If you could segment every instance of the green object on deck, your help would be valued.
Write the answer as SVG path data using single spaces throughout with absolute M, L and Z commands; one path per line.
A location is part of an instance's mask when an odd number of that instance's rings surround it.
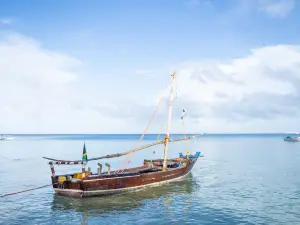
M 88 158 L 87 160 L 87 156 L 85 144 L 84 142 L 83 150 L 82 161 L 86 161 L 87 162 Z

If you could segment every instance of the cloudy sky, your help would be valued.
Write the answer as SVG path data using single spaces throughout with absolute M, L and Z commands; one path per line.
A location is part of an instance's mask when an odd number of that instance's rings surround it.
M 300 2 L 293 0 L 147 0 L 143 1 L 137 0 L 125 1 L 119 0 L 99 1 L 65 0 L 26 1 L 12 0 L 1 0 L 0 8 L 0 133 L 141 133 L 146 126 L 161 96 L 167 97 L 171 74 L 175 69 L 178 75 L 172 127 L 173 132 L 182 132 L 180 117 L 181 109 L 185 108 L 187 112 L 185 120 L 186 131 L 193 132 L 235 133 L 240 132 L 279 132 L 300 131 L 300 22 Z M 161 124 L 165 127 L 167 119 L 167 104 L 164 100 L 148 132 L 158 132 Z

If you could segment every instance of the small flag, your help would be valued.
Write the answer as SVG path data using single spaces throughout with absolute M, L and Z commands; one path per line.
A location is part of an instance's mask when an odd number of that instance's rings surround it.
M 183 108 L 181 116 L 181 120 L 182 120 L 186 112 L 185 108 L 184 110 Z
M 82 161 L 86 161 L 86 163 L 88 159 L 87 158 L 87 154 L 85 144 L 84 142 L 83 150 Z

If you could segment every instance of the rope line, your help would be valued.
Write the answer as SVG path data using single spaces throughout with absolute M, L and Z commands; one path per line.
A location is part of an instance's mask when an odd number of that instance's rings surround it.
M 161 127 L 158 134 L 156 142 L 159 142 L 160 135 L 162 130 L 163 124 L 161 124 Z M 154 155 L 156 151 L 154 149 L 153 153 Z
M 152 116 L 147 126 L 141 136 L 139 140 L 138 141 L 136 146 L 139 146 L 140 143 L 150 126 L 153 120 L 164 97 L 165 90 L 163 94 L 161 94 L 161 95 L 155 110 L 152 115 Z M 125 165 L 127 161 L 127 165 L 131 162 L 130 158 L 132 158 L 135 153 L 133 153 L 126 156 L 126 157 L 122 162 L 122 163 L 118 170 L 115 170 L 115 174 L 116 173 L 122 170 L 122 172 L 123 172 L 125 168 L 124 167 L 124 163 Z
M 157 141 L 159 141 L 160 135 L 162 131 L 163 124 L 161 124 L 161 126 L 160 130 L 158 134 Z
M 29 189 L 17 192 L 10 193 L 3 195 L 0 196 L 0 198 L 7 197 L 7 196 L 16 195 L 17 194 L 26 192 L 34 190 L 43 188 L 49 186 L 54 185 L 52 184 L 47 184 L 49 185 L 45 185 L 38 187 Z
M 147 126 L 141 136 L 137 143 L 137 147 L 138 146 L 149 128 L 155 116 L 156 112 L 157 112 L 160 105 L 164 97 L 164 96 L 165 91 L 161 96 L 154 112 Z M 123 172 L 125 168 L 124 167 L 124 163 L 125 165 L 127 160 L 127 166 L 131 161 L 131 159 L 135 153 L 132 153 L 125 157 L 127 158 L 123 160 L 121 166 L 120 165 L 119 169 L 115 170 L 114 174 L 115 173 L 116 173 L 122 170 L 122 172 Z M 171 94 L 171 89 L 170 92 Z
M 137 147 L 138 146 L 146 133 L 150 126 L 161 103 L 163 98 L 163 94 L 160 98 L 155 110 L 153 113 L 151 118 L 147 126 L 141 136 L 137 143 Z M 133 157 L 134 153 L 130 154 L 126 157 L 127 158 L 123 160 L 121 167 L 117 170 L 116 169 L 115 173 L 120 171 L 122 167 L 123 167 L 125 163 L 126 165 L 126 161 L 128 162 L 127 164 L 131 163 L 130 162 L 130 158 Z M 123 168 L 122 173 L 124 170 Z
M 152 121 L 153 121 L 155 115 L 158 109 L 160 104 L 162 101 L 164 95 L 162 93 L 162 96 L 161 96 L 156 108 L 152 116 L 152 117 L 149 122 L 148 125 L 142 135 L 139 141 L 138 140 L 138 145 L 142 139 L 150 126 Z M 173 90 L 174 92 L 173 80 L 172 82 L 169 94 L 168 96 L 170 96 L 172 92 Z M 135 152 L 130 155 L 129 156 L 128 154 L 129 160 L 131 156 L 131 159 L 135 153 Z M 128 162 L 128 165 L 131 161 L 130 159 Z M 123 172 L 125 168 L 121 171 Z M 176 83 L 176 80 L 175 78 L 175 82 Z M 175 84 L 175 86 L 177 85 Z M 174 113 L 173 111 L 172 113 Z M 130 172 L 130 169 L 129 170 Z
M 188 142 L 189 141 L 185 140 L 186 144 L 186 155 L 189 155 L 190 153 Z M 186 138 L 185 126 L 184 125 L 184 121 L 182 118 L 182 126 L 183 130 L 184 138 Z

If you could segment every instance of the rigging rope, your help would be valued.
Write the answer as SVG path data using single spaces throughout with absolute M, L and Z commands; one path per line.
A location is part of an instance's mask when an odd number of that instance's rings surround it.
M 147 126 L 141 136 L 139 140 L 138 139 L 137 147 L 141 141 L 149 128 L 155 116 L 156 112 L 157 112 L 160 105 L 163 99 L 164 95 L 165 94 L 162 94 L 159 100 L 155 110 Z M 120 171 L 123 172 L 125 168 L 121 171 L 121 168 L 123 168 L 123 165 L 126 164 L 126 160 L 129 160 L 127 161 L 127 165 L 131 162 L 130 158 L 132 158 L 135 153 L 135 152 L 133 153 L 128 155 L 122 162 L 122 166 L 117 170 L 114 172 L 116 173 Z M 172 89 L 171 87 L 170 93 L 169 96 L 171 93 Z
M 160 136 L 162 129 L 162 123 L 161 126 L 160 130 L 158 134 L 157 141 L 159 141 Z
M 175 89 L 174 87 L 175 91 L 175 99 L 178 99 L 178 77 L 175 81 Z
M 47 184 L 49 185 L 45 185 L 38 187 L 29 189 L 17 192 L 10 193 L 3 195 L 0 196 L 0 198 L 7 197 L 7 196 L 16 195 L 17 194 L 26 192 L 34 190 L 43 188 L 49 186 L 54 185 L 52 184 Z M 58 184 L 56 183 L 55 183 L 53 184 Z
M 186 155 L 188 156 L 190 153 L 189 149 L 188 142 L 189 141 L 185 140 L 186 144 Z M 185 128 L 184 124 L 184 120 L 182 118 L 182 126 L 183 130 L 184 138 L 186 138 Z
M 163 94 L 160 98 L 155 110 L 147 126 L 141 136 L 137 143 L 137 147 L 138 146 L 146 133 L 150 126 L 161 103 L 163 98 Z M 126 160 L 128 165 L 129 164 L 131 160 L 130 159 L 134 154 L 134 153 L 131 154 L 130 154 L 126 157 L 127 158 L 123 160 L 121 165 L 119 169 L 115 171 L 115 173 L 119 172 L 121 169 L 121 167 L 122 169 L 125 163 L 126 165 Z M 122 172 L 125 170 L 123 168 Z M 129 162 L 128 160 L 129 159 Z
M 163 124 L 161 124 L 161 127 L 159 132 L 157 138 L 156 142 L 159 142 L 159 140 L 162 129 Z M 155 150 L 154 149 L 153 154 L 155 154 Z

